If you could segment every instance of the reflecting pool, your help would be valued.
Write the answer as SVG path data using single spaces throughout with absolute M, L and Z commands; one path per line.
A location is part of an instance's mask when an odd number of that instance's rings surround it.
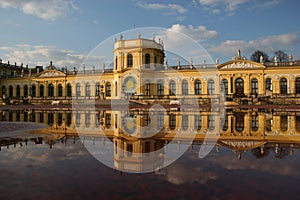
M 283 110 L 250 110 L 232 109 L 225 112 L 223 117 L 216 112 L 203 109 L 199 112 L 161 112 L 157 111 L 153 112 L 140 110 L 121 111 L 103 110 L 96 111 L 80 110 L 75 112 L 68 109 L 51 110 L 39 109 L 26 109 L 22 110 L 2 110 L 0 114 L 0 143 L 1 147 L 0 156 L 0 199 L 29 199 L 46 198 L 63 199 L 70 198 L 75 199 L 92 198 L 115 199 L 152 199 L 156 198 L 163 199 L 269 199 L 273 198 L 278 199 L 297 198 L 300 194 L 298 187 L 300 183 L 300 150 L 300 112 Z

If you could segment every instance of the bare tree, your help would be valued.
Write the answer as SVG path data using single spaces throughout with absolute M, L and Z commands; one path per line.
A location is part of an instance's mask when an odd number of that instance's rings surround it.
M 267 53 L 266 53 L 262 51 L 258 50 L 256 51 L 252 54 L 250 59 L 253 61 L 258 62 L 260 62 L 260 58 L 261 56 L 263 57 L 263 61 L 266 62 L 270 61 L 269 60 L 269 57 Z
M 288 54 L 281 50 L 277 50 L 279 51 L 274 52 L 274 56 L 276 56 L 278 61 L 281 62 L 288 62 L 289 61 L 289 57 Z

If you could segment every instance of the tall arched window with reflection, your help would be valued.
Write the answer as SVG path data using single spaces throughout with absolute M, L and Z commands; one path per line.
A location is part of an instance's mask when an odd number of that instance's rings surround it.
M 227 113 L 223 119 L 221 116 L 221 121 L 222 119 L 221 123 L 222 129 L 223 131 L 227 131 L 228 129 L 228 119 L 229 117 Z
M 195 115 L 195 121 L 194 125 L 195 123 L 195 128 L 196 130 L 200 130 L 202 126 L 202 116 L 200 115 Z
M 132 54 L 128 54 L 127 57 L 127 67 L 132 67 L 133 65 L 133 55 Z
M 183 80 L 182 83 L 182 95 L 188 95 L 188 81 L 187 80 Z
M 240 97 L 244 96 L 244 80 L 241 78 L 237 78 L 239 79 L 236 79 L 235 84 L 236 94 L 239 98 Z
M 200 80 L 196 80 L 195 83 L 195 95 L 200 95 L 202 93 L 202 89 L 201 82 Z
M 147 81 L 145 85 L 145 95 L 150 95 L 150 82 Z
M 280 130 L 283 131 L 287 131 L 288 129 L 288 116 L 286 115 L 281 115 L 280 118 Z
M 157 94 L 160 96 L 164 95 L 164 85 L 162 81 L 159 81 L 157 85 Z
M 299 132 L 300 132 L 300 116 L 296 116 L 295 119 L 296 127 L 296 131 Z
M 223 79 L 221 82 L 221 86 L 220 87 L 222 93 L 223 91 L 226 96 L 228 93 L 228 80 L 227 79 Z
M 81 95 L 81 88 L 80 83 L 77 83 L 76 86 L 76 97 L 80 97 Z
M 280 81 L 280 94 L 287 94 L 287 79 L 285 78 L 281 78 Z
M 236 117 L 236 129 L 238 132 L 242 132 L 244 129 L 244 115 L 242 114 L 237 114 Z
M 17 85 L 16 90 L 16 95 L 19 99 L 20 95 L 20 87 L 21 86 Z
M 72 96 L 72 87 L 70 83 L 68 84 L 67 85 L 67 96 L 70 97 Z
M 259 126 L 259 120 L 258 115 L 252 115 L 251 124 L 252 131 L 257 131 Z
M 267 78 L 265 84 L 266 88 L 265 89 L 269 91 L 272 91 L 272 79 L 271 78 Z
M 40 89 L 39 87 L 40 93 L 40 97 L 44 97 L 44 85 L 40 85 Z
M 146 54 L 145 57 L 145 68 L 150 68 L 150 54 Z
M 61 97 L 63 96 L 63 89 L 62 84 L 59 84 L 58 87 L 58 96 Z
M 182 125 L 181 126 L 182 130 L 187 130 L 188 129 L 188 125 L 189 117 L 188 115 L 182 115 Z
M 211 95 L 215 94 L 215 85 L 214 80 L 209 79 L 211 80 L 208 81 L 208 94 Z
M 91 92 L 90 85 L 89 83 L 86 83 L 86 84 L 85 88 L 86 86 L 85 91 L 85 95 L 86 97 L 90 97 Z
M 176 84 L 174 80 L 171 80 L 169 84 L 169 93 L 172 97 L 172 95 L 176 95 Z
M 214 130 L 215 128 L 215 116 L 213 115 L 209 115 L 208 118 L 208 129 L 210 130 Z
M 258 80 L 255 78 L 253 78 L 251 82 L 251 94 L 253 95 L 257 95 L 258 93 Z
M 296 94 L 300 94 L 300 77 L 297 77 L 295 83 L 295 92 Z
M 53 84 L 49 84 L 48 87 L 48 95 L 49 97 L 53 97 L 54 95 L 54 88 Z
M 98 81 L 95 86 L 96 87 L 95 92 L 95 96 L 98 96 L 96 97 L 100 96 L 100 84 Z
M 9 86 L 9 97 L 13 97 L 13 86 Z
M 31 95 L 32 97 L 36 97 L 36 86 L 34 85 L 32 85 L 31 90 Z
M 172 114 L 170 114 L 169 117 L 169 127 L 172 131 L 173 130 L 176 128 L 176 115 Z
M 28 86 L 26 84 L 24 87 L 24 97 L 28 97 Z
M 105 86 L 105 91 L 106 97 L 111 97 L 111 83 L 109 82 L 107 82 Z

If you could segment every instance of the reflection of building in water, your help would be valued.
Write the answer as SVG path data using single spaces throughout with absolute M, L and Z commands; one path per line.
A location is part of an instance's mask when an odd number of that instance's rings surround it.
M 130 111 L 102 110 L 97 111 L 83 110 L 79 111 L 63 110 L 52 110 L 37 109 L 33 110 L 19 110 L 1 111 L 0 120 L 2 121 L 31 122 L 44 123 L 51 126 L 46 130 L 54 133 L 65 130 L 70 134 L 77 134 L 76 129 L 81 130 L 86 130 L 88 134 L 94 132 L 90 130 L 95 130 L 96 135 L 98 130 L 102 130 L 107 136 L 126 136 L 134 138 L 144 138 L 157 137 L 172 138 L 173 135 L 179 133 L 185 136 L 192 135 L 196 135 L 196 139 L 207 134 L 214 134 L 229 138 L 231 137 L 238 138 L 247 136 L 252 138 L 290 136 L 296 136 L 300 135 L 300 113 L 294 113 L 282 111 L 277 111 L 270 113 L 255 112 L 251 110 L 227 111 L 225 117 L 221 117 L 218 112 L 202 111 L 175 112 L 171 111 L 164 112 L 159 110 L 151 111 L 134 110 Z
M 207 103 L 209 99 L 219 99 L 221 94 L 225 93 L 227 101 L 233 101 L 237 103 L 250 104 L 268 101 L 273 103 L 300 104 L 300 73 L 299 62 L 293 60 L 291 55 L 289 62 L 276 62 L 265 63 L 262 58 L 260 63 L 247 60 L 239 54 L 231 61 L 219 64 L 192 64 L 182 65 L 179 61 L 177 66 L 168 66 L 164 58 L 165 54 L 163 44 L 154 40 L 141 38 L 130 40 L 121 39 L 114 42 L 114 57 L 113 64 L 107 68 L 103 66 L 100 70 L 90 66 L 83 66 L 80 70 L 64 67 L 60 69 L 55 67 L 52 62 L 44 70 L 40 67 L 29 69 L 22 66 L 14 66 L 0 62 L 0 71 L 1 75 L 0 84 L 0 100 L 9 103 L 19 103 L 24 102 L 38 104 L 51 103 L 54 99 L 63 104 L 71 104 L 72 97 L 77 100 L 90 99 L 120 99 L 129 98 L 136 101 L 150 103 L 153 99 L 167 102 L 171 99 L 194 98 L 198 99 L 200 103 Z
M 221 118 L 217 113 L 207 111 L 195 112 L 171 112 L 165 113 L 157 111 L 152 112 L 138 111 L 84 111 L 72 112 L 68 110 L 15 110 L 11 111 L 2 111 L 0 118 L 1 121 L 39 122 L 49 124 L 49 128 L 35 132 L 47 134 L 46 138 L 37 137 L 34 141 L 47 143 L 51 149 L 58 142 L 65 142 L 69 140 L 75 143 L 78 140 L 77 135 L 78 131 L 83 142 L 92 141 L 93 145 L 98 145 L 103 142 L 112 144 L 114 153 L 113 158 L 114 167 L 119 170 L 136 172 L 147 171 L 154 169 L 160 169 L 164 162 L 163 156 L 167 147 L 176 135 L 176 143 L 178 151 L 188 138 L 194 138 L 190 148 L 191 151 L 198 151 L 200 145 L 209 145 L 209 140 L 203 142 L 205 137 L 215 136 L 219 137 L 215 147 L 217 151 L 223 151 L 220 147 L 232 149 L 240 160 L 243 152 L 250 151 L 255 157 L 259 158 L 265 156 L 271 151 L 279 158 L 293 154 L 294 150 L 299 148 L 300 144 L 300 113 L 291 113 L 280 111 L 269 113 L 254 112 L 249 110 L 228 111 L 225 117 Z M 10 139 L 4 138 L 0 140 L 0 146 L 7 147 L 21 143 L 27 142 L 27 140 L 19 140 L 15 138 Z M 51 138 L 48 133 L 56 133 Z

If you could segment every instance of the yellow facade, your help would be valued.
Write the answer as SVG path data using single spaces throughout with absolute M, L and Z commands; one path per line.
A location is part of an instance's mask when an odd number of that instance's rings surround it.
M 114 48 L 114 65 L 113 69 L 94 70 L 94 69 L 68 70 L 64 68 L 58 71 L 52 63 L 43 71 L 33 69 L 23 68 L 27 70 L 20 69 L 13 77 L 3 76 L 0 81 L 1 91 L 1 100 L 5 103 L 15 103 L 28 102 L 34 104 L 48 104 L 55 100 L 59 100 L 61 104 L 72 104 L 72 98 L 81 99 L 104 99 L 109 100 L 130 99 L 148 103 L 154 99 L 167 101 L 171 99 L 182 99 L 195 98 L 199 100 L 199 103 L 207 103 L 206 99 L 220 99 L 225 93 L 227 101 L 231 101 L 239 104 L 243 103 L 248 104 L 260 104 L 262 101 L 281 104 L 300 104 L 300 67 L 299 62 L 292 61 L 283 63 L 259 63 L 247 60 L 239 56 L 233 60 L 220 64 L 208 64 L 181 66 L 179 61 L 178 66 L 167 66 L 164 61 L 165 57 L 164 49 L 163 45 L 153 40 L 139 38 L 132 40 L 122 40 L 115 41 Z M 1 71 L 6 68 L 2 65 Z

